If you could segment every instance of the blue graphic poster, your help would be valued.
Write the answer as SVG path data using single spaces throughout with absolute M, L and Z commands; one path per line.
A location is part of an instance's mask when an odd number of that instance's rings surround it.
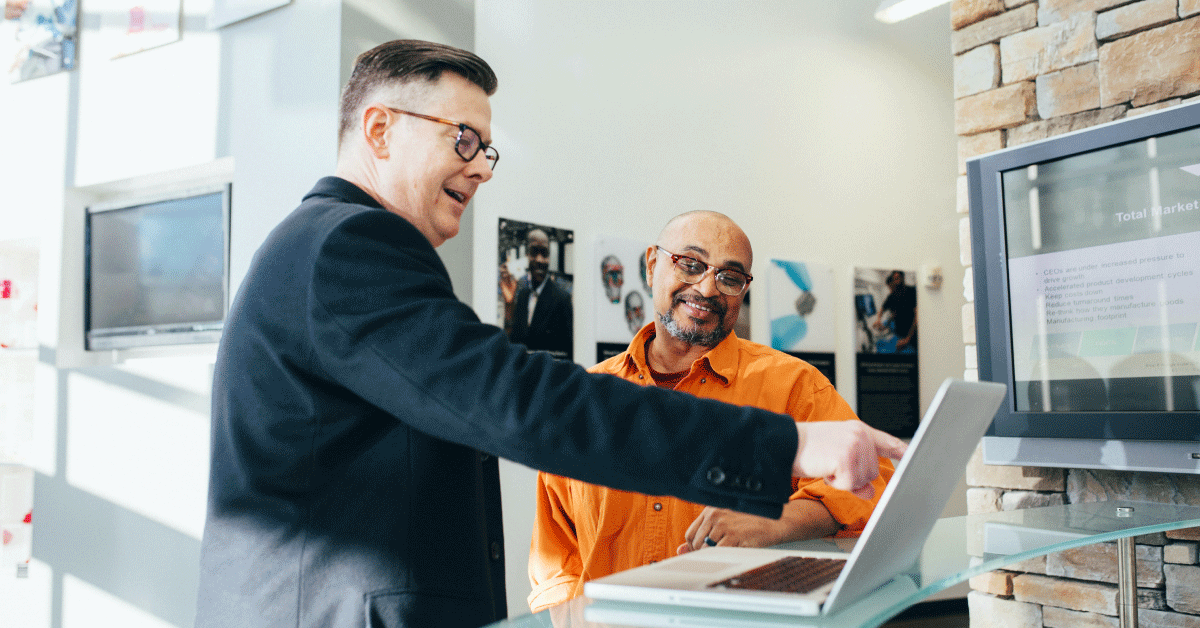
M 834 282 L 832 269 L 819 264 L 771 258 L 767 270 L 767 301 L 770 326 L 770 343 L 772 347 L 804 359 L 820 370 L 835 384 Z

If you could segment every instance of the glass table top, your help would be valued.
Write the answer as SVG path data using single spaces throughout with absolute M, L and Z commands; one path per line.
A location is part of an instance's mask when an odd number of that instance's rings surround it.
M 905 609 L 942 590 L 978 575 L 1030 558 L 1090 544 L 1182 528 L 1200 526 L 1200 507 L 1129 501 L 1103 501 L 946 518 L 937 521 L 916 564 L 874 592 L 834 615 L 810 618 L 756 613 L 592 600 L 582 597 L 538 613 L 512 618 L 489 625 L 496 628 L 597 628 L 678 626 L 745 628 L 757 626 L 797 626 L 855 628 L 875 628 Z M 850 553 L 854 540 L 815 540 L 779 545 L 779 548 Z

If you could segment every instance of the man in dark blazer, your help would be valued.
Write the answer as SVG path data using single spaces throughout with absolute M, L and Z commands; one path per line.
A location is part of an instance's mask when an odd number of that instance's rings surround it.
M 526 237 L 526 252 L 528 260 L 528 272 L 523 281 L 518 282 L 512 279 L 506 269 L 502 269 L 502 294 L 505 301 L 505 328 L 513 342 L 519 343 L 534 351 L 546 351 L 559 358 L 573 360 L 573 313 L 571 295 L 560 287 L 549 273 L 549 238 L 543 229 L 530 229 Z M 531 313 L 530 302 L 534 303 Z
M 904 443 L 869 428 L 794 423 L 790 418 L 590 374 L 571 362 L 527 352 L 457 299 L 435 247 L 456 234 L 462 213 L 480 184 L 490 179 L 498 156 L 491 146 L 489 96 L 497 84 L 489 66 L 471 53 L 427 42 L 396 41 L 360 55 L 342 97 L 337 176 L 322 178 L 258 249 L 228 315 L 215 367 L 208 513 L 202 544 L 197 626 L 201 628 L 273 627 L 475 627 L 506 614 L 496 455 L 551 472 L 606 485 L 778 517 L 790 491 L 790 475 L 825 477 L 838 488 L 861 489 L 878 473 L 877 456 L 901 456 Z

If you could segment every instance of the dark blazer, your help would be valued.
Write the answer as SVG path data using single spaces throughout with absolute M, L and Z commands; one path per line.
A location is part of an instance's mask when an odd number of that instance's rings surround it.
M 270 627 L 475 627 L 504 617 L 502 545 L 494 456 L 595 483 L 778 517 L 791 489 L 789 473 L 797 442 L 791 418 L 586 373 L 580 366 L 512 344 L 498 327 L 480 322 L 470 307 L 455 299 L 447 272 L 430 243 L 409 222 L 383 209 L 365 192 L 340 178 L 326 177 L 268 237 L 255 256 L 229 313 L 218 353 L 212 397 L 211 469 L 208 510 L 202 548 L 197 627 L 202 628 Z
M 529 297 L 532 290 L 529 286 L 522 286 L 515 297 L 510 340 L 525 345 L 528 349 L 547 351 L 556 357 L 573 360 L 573 312 L 571 295 L 564 290 L 550 276 L 536 302 L 531 321 L 528 314 Z

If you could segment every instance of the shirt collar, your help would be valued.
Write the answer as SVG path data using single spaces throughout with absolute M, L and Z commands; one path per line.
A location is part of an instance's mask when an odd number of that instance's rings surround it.
M 531 292 L 535 295 L 540 297 L 541 293 L 550 279 L 550 275 L 551 274 L 547 273 L 542 282 L 536 286 L 532 285 L 532 276 L 530 276 Z
M 740 341 L 732 330 L 718 345 L 704 354 L 693 363 L 693 368 L 698 366 L 717 377 L 724 385 L 728 385 L 737 374 L 740 355 L 739 345 Z M 654 322 L 652 320 L 636 334 L 627 351 L 625 366 L 627 372 L 641 373 L 649 377 L 650 372 L 646 355 L 646 343 L 656 335 Z
M 385 209 L 378 201 L 363 189 L 355 184 L 336 176 L 327 176 L 318 180 L 313 189 L 305 195 L 304 200 L 316 196 L 323 196 L 336 198 L 352 203 L 376 208 Z

